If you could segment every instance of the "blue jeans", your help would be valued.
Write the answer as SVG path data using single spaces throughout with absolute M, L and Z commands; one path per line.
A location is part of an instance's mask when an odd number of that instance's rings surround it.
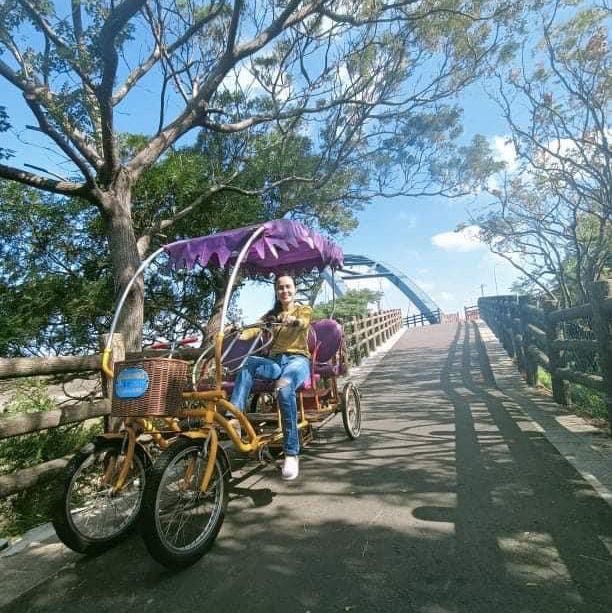
M 310 377 L 310 365 L 307 357 L 297 354 L 281 354 L 268 358 L 256 356 L 249 356 L 237 376 L 231 399 L 232 404 L 243 412 L 255 378 L 273 380 L 283 380 L 285 384 L 277 385 L 276 390 L 281 413 L 282 426 L 284 435 L 283 447 L 286 455 L 297 455 L 299 451 L 299 438 L 297 424 L 297 413 L 296 390 Z

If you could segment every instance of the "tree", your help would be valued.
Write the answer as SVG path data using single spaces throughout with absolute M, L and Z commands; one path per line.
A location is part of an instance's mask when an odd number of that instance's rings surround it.
M 272 126 L 284 135 L 296 128 L 312 131 L 320 162 L 305 176 L 285 176 L 273 182 L 251 186 L 249 192 L 267 193 L 300 183 L 324 186 L 347 166 L 360 167 L 365 174 L 368 190 L 354 198 L 383 194 L 462 193 L 474 185 L 462 158 L 478 151 L 473 147 L 459 151 L 451 142 L 459 133 L 459 111 L 446 101 L 482 72 L 483 58 L 498 42 L 502 26 L 517 20 L 518 2 L 451 0 L 442 4 L 401 1 L 388 3 L 353 0 L 290 0 L 261 2 L 210 0 L 186 3 L 173 0 L 73 1 L 70 15 L 64 15 L 62 4 L 40 0 L 2 0 L 0 7 L 0 77 L 19 90 L 40 131 L 70 164 L 69 178 L 52 178 L 0 163 L 0 177 L 63 196 L 78 197 L 95 208 L 102 221 L 116 294 L 123 290 L 149 248 L 149 237 L 136 235 L 132 194 L 138 179 L 186 135 L 198 127 L 208 133 L 253 135 Z M 117 115 L 144 82 L 157 86 L 157 125 L 124 158 Z M 143 283 L 136 283 L 119 324 L 130 349 L 140 346 L 143 317 Z M 167 228 L 204 207 L 214 194 L 237 189 L 231 181 L 214 181 L 214 175 L 195 203 L 155 221 L 151 229 Z M 257 85 L 252 96 L 243 91 L 245 76 Z
M 0 133 L 5 132 L 10 128 L 10 124 L 8 120 L 8 116 L 6 112 L 6 107 L 1 105 L 0 106 Z M 2 147 L 0 147 L 0 160 L 6 158 L 10 158 L 14 152 L 10 150 Z
M 518 169 L 508 173 L 490 190 L 496 199 L 489 209 L 472 219 L 482 227 L 482 237 L 497 254 L 511 262 L 528 279 L 528 284 L 566 306 L 587 301 L 590 282 L 610 271 L 612 247 L 612 179 L 609 112 L 612 90 L 610 59 L 605 22 L 609 15 L 608 8 L 593 6 L 575 11 L 567 18 L 567 3 L 556 1 L 542 19 L 541 30 L 542 38 L 534 49 L 522 48 L 520 67 L 512 67 L 507 76 L 498 74 L 499 88 L 498 99 L 511 132 L 511 140 L 518 158 Z
M 0 181 L 0 294 L 2 298 L 0 324 L 0 355 L 27 355 L 43 353 L 76 353 L 97 349 L 100 333 L 107 331 L 113 296 L 101 225 L 95 213 L 84 202 L 38 191 L 12 182 Z M 292 139 L 285 137 L 282 152 L 277 151 L 276 136 L 261 135 L 245 157 L 242 140 L 232 136 L 208 135 L 200 138 L 196 146 L 171 151 L 163 160 L 144 174 L 134 187 L 132 198 L 135 233 L 154 247 L 187 235 L 201 235 L 228 228 L 252 224 L 290 212 L 311 222 L 316 218 L 324 229 L 347 230 L 354 224 L 350 209 L 334 209 L 334 202 L 345 193 L 339 180 L 316 192 L 310 185 L 300 185 L 290 193 L 269 193 L 266 199 L 248 193 L 247 185 L 258 184 L 316 162 L 306 138 L 296 137 L 290 156 L 285 154 Z M 149 297 L 144 316 L 144 335 L 146 341 L 205 333 L 217 302 L 224 295 L 226 276 L 219 271 L 200 271 L 198 275 L 169 271 L 162 266 L 145 277 L 146 292 Z M 234 186 L 247 192 L 221 193 L 211 197 L 203 214 L 178 220 L 171 227 L 152 229 L 174 209 L 186 211 L 209 181 L 211 169 L 218 175 L 222 172 L 235 174 Z M 125 136 L 122 151 L 139 144 L 141 137 Z
M 340 296 L 334 301 L 322 304 L 316 305 L 313 314 L 313 319 L 320 319 L 327 318 L 332 316 L 339 321 L 345 321 L 353 317 L 359 317 L 367 315 L 368 311 L 368 305 L 379 300 L 382 294 L 368 289 L 352 290 L 347 291 L 344 295 Z
M 104 239 L 100 222 L 87 204 L 75 199 L 68 199 L 49 194 L 11 182 L 0 181 L 0 356 L 39 355 L 43 353 L 72 354 L 84 349 L 96 350 L 99 334 L 107 330 L 109 307 L 113 296 L 112 279 L 108 273 L 109 263 L 105 256 Z

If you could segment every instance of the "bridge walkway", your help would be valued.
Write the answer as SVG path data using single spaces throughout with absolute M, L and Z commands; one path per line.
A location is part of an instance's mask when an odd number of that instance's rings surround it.
M 44 566 L 45 548 L 61 547 L 51 540 L 0 561 L 6 612 L 139 610 L 164 613 L 204 610 L 220 613 L 244 610 L 260 613 L 382 612 L 463 613 L 608 613 L 612 607 L 612 509 L 603 496 L 605 487 L 594 488 L 546 437 L 546 427 L 528 416 L 527 411 L 539 407 L 538 397 L 521 394 L 520 383 L 483 329 L 479 343 L 474 326 L 435 325 L 404 332 L 362 384 L 365 413 L 363 436 L 353 443 L 344 438 L 339 418 L 323 431 L 302 458 L 302 474 L 297 482 L 283 483 L 274 469 L 245 466 L 237 474 L 226 521 L 214 548 L 201 562 L 179 573 L 166 572 L 149 558 L 138 536 L 97 558 L 87 560 L 69 552 L 53 559 L 53 574 L 31 581 L 30 589 L 11 599 L 9 593 L 18 573 L 36 564 Z

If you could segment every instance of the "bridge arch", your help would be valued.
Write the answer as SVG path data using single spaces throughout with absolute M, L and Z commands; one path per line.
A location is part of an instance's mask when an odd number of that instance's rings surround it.
M 366 256 L 353 254 L 345 254 L 343 269 L 333 275 L 326 269 L 322 274 L 323 278 L 334 288 L 336 295 L 342 296 L 349 290 L 345 281 L 352 280 L 374 278 L 386 278 L 391 282 L 423 313 L 430 323 L 438 323 L 438 314 L 441 310 L 431 297 L 409 277 L 397 268 L 383 262 L 375 260 Z

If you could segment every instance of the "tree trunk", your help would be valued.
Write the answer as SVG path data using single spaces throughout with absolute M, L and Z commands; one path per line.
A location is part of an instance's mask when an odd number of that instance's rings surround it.
M 213 277 L 214 281 L 214 301 L 209 320 L 207 323 L 205 335 L 209 342 L 213 342 L 215 334 L 219 331 L 221 324 L 222 307 L 230 276 L 230 271 L 219 270 L 215 272 Z M 233 289 L 235 291 L 240 282 L 240 276 L 239 274 Z
M 207 340 L 205 344 L 214 342 L 215 334 L 219 331 L 221 323 L 220 321 L 223 302 L 225 292 L 215 288 L 215 297 L 211 314 L 208 322 L 207 322 L 205 335 Z
M 105 211 L 104 215 L 107 239 L 109 245 L 111 264 L 115 290 L 115 300 L 118 301 L 127 285 L 140 265 L 141 261 L 138 251 L 131 214 L 131 183 L 128 176 L 124 173 L 117 177 L 113 190 L 105 193 L 103 197 Z M 142 346 L 143 319 L 144 307 L 144 283 L 141 276 L 134 284 L 123 307 L 118 323 L 117 331 L 123 335 L 126 351 L 140 351 Z

